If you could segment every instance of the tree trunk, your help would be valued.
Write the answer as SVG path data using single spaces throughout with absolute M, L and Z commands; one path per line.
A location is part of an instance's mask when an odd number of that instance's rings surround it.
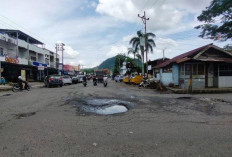
M 144 51 L 141 51 L 142 63 L 142 77 L 144 74 Z

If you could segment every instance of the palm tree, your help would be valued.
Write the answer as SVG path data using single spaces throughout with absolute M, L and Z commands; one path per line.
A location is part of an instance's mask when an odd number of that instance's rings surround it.
M 140 31 L 137 31 L 137 36 L 132 38 L 130 41 L 130 44 L 132 44 L 132 47 L 135 49 L 140 49 L 141 53 L 142 61 L 142 73 L 144 76 L 144 52 L 146 49 L 148 53 L 149 52 L 153 53 L 153 45 L 154 47 L 156 46 L 154 41 L 155 40 L 151 39 L 155 37 L 155 34 L 151 33 L 148 33 L 144 34 Z M 145 46 L 140 45 L 140 38 L 143 38 L 141 37 L 145 37 L 145 44 L 146 48 L 143 47 Z M 146 55 L 146 64 L 147 62 L 147 53 Z
M 141 61 L 142 63 L 142 58 L 140 54 L 136 54 L 137 59 Z
M 134 56 L 134 61 L 135 59 L 135 57 L 138 53 L 138 49 L 136 48 L 128 48 L 128 55 L 131 54 L 135 55 Z
M 155 39 L 155 34 L 151 33 L 146 33 L 145 36 L 145 43 L 147 51 L 146 56 L 146 64 L 148 60 L 147 55 L 148 51 L 149 52 L 153 53 L 153 47 L 157 46 L 156 45 L 153 39 L 154 37 Z

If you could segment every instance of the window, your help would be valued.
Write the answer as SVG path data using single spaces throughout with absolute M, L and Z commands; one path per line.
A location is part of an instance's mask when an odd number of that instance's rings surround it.
M 198 64 L 198 75 L 204 75 L 204 64 Z
M 163 68 L 163 72 L 165 73 L 169 73 L 172 72 L 172 67 L 170 66 L 166 66 L 168 67 Z
M 0 56 L 3 56 L 4 54 L 3 48 L 0 47 Z
M 36 57 L 35 56 L 31 56 L 31 61 L 36 61 Z
M 232 64 L 225 64 L 223 65 L 219 65 L 219 76 L 232 76 Z
M 183 65 L 181 67 L 181 75 L 191 75 L 191 71 L 192 73 L 192 75 L 204 75 L 204 70 L 205 72 L 204 68 L 204 64 L 195 64 L 197 63 L 189 64 L 191 63 Z
M 182 64 L 180 70 L 180 74 L 183 75 L 184 75 L 184 64 Z
M 193 70 L 193 75 L 197 75 L 197 64 L 193 64 L 192 66 Z
M 191 69 L 192 65 L 191 67 L 191 64 L 185 64 L 185 75 L 190 75 L 192 70 Z

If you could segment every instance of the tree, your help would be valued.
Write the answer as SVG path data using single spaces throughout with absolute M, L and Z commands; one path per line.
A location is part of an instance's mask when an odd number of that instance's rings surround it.
M 140 45 L 140 38 L 143 37 L 145 38 L 145 45 L 148 51 L 149 52 L 153 53 L 153 47 L 155 47 L 156 46 L 154 41 L 155 40 L 151 39 L 155 37 L 155 34 L 151 33 L 148 33 L 144 34 L 140 31 L 138 31 L 137 34 L 137 36 L 132 38 L 130 41 L 130 44 L 132 44 L 132 47 L 135 49 L 140 49 L 141 53 L 142 61 L 142 72 L 144 75 L 144 67 L 143 69 L 144 61 L 144 54 L 145 50 L 144 46 Z
M 94 72 L 94 68 L 86 68 L 81 70 L 83 71 L 81 72 L 86 72 L 86 74 L 90 74 Z
M 197 17 L 198 20 L 205 23 L 194 28 L 198 29 L 202 29 L 202 31 L 198 37 L 205 38 L 216 40 L 220 39 L 224 41 L 228 40 L 228 39 L 232 38 L 232 0 L 213 0 L 208 8 L 207 6 L 206 9 L 202 11 L 201 15 Z
M 115 59 L 115 63 L 113 71 L 113 74 L 116 75 L 120 73 L 120 69 L 123 64 L 123 62 L 124 62 L 126 58 L 124 54 L 118 54 Z
M 133 54 L 134 58 L 135 61 L 135 57 L 138 53 L 138 48 L 128 48 L 128 55 L 131 54 Z
M 232 45 L 228 44 L 223 47 L 223 48 L 225 51 L 232 52 Z

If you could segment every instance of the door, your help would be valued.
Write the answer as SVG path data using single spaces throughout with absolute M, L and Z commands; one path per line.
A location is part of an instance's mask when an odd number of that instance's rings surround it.
M 213 63 L 210 63 L 208 67 L 208 87 L 213 87 L 214 75 L 214 68 Z

